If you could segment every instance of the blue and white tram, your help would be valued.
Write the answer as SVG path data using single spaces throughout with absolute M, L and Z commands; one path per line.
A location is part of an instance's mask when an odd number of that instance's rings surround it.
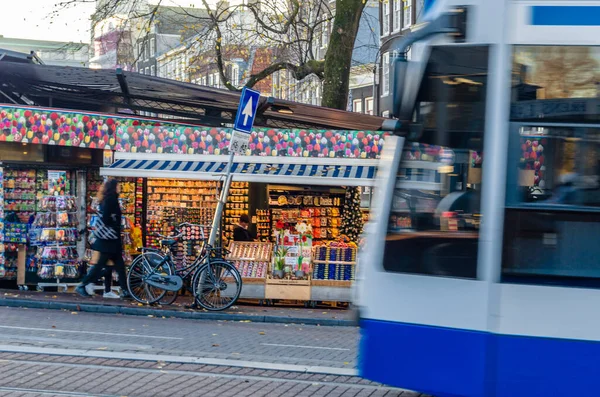
M 439 396 L 600 396 L 600 1 L 439 0 L 426 2 L 428 22 L 421 24 L 422 33 L 403 39 L 400 55 L 411 44 L 411 60 L 396 60 L 395 79 L 403 83 L 393 88 L 396 115 L 410 114 L 410 135 L 387 138 L 377 178 L 372 221 L 367 227 L 367 244 L 361 255 L 355 301 L 359 311 L 362 336 L 359 365 L 363 377 L 383 383 Z M 466 6 L 466 33 L 461 43 L 446 33 L 461 30 L 439 23 L 441 16 L 457 11 L 455 6 Z

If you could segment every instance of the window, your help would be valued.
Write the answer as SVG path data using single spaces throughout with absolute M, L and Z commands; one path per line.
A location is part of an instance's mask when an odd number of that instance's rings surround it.
M 542 118 L 553 121 L 596 122 L 600 121 L 600 115 L 596 112 L 588 99 L 600 97 L 600 88 L 598 75 L 600 71 L 600 47 L 578 46 L 515 46 L 513 55 L 512 82 L 512 95 L 513 105 L 511 111 L 511 120 L 538 120 Z
M 207 85 L 207 76 L 203 76 L 201 80 L 202 83 L 201 84 L 205 86 Z
M 214 85 L 213 74 L 209 74 L 208 77 L 208 86 L 213 87 Z
M 144 47 L 145 49 L 143 42 L 142 42 L 138 44 L 138 58 L 141 60 L 143 60 L 145 56 L 144 53 Z
M 382 35 L 385 35 L 384 36 L 389 34 L 390 12 L 390 5 L 389 0 L 383 0 L 382 8 Z
M 369 97 L 365 99 L 365 114 L 372 115 L 374 114 L 373 103 L 373 97 Z
M 146 73 L 145 74 L 145 69 L 144 68 L 140 68 L 140 73 L 145 75 Z
M 231 68 L 231 84 L 237 87 L 238 86 L 240 81 L 239 76 L 239 67 L 237 64 L 233 64 Z
M 402 0 L 394 0 L 393 5 L 393 31 L 395 32 L 400 30 L 402 19 Z
M 414 0 L 402 0 L 404 4 L 403 11 L 403 28 L 407 28 L 411 26 L 413 17 L 412 10 L 412 1 Z
M 381 117 L 388 118 L 390 117 L 390 111 L 388 110 L 384 111 L 383 111 L 381 115 L 383 116 Z
M 145 73 L 143 74 L 150 75 L 150 72 L 148 67 L 145 68 Z
M 323 48 L 327 47 L 329 40 L 329 20 L 328 22 L 327 20 L 323 22 L 322 27 L 321 47 Z
M 156 52 L 156 42 L 155 38 L 151 38 L 150 41 L 150 56 L 153 57 L 155 56 Z
M 216 88 L 220 88 L 221 87 L 221 83 L 219 73 L 214 73 L 213 79 L 214 85 Z
M 417 124 L 422 125 L 418 142 L 406 143 L 402 156 L 393 193 L 383 263 L 385 271 L 448 277 L 476 278 L 480 215 L 480 194 L 482 185 L 483 139 L 487 77 L 488 48 L 483 46 L 447 47 L 433 47 L 418 94 L 416 105 Z
M 156 70 L 154 65 L 153 64 L 150 68 L 150 73 L 153 77 L 154 76 L 156 75 Z
M 355 99 L 357 100 L 353 100 L 353 107 L 352 111 L 358 113 L 363 113 L 363 106 L 362 99 Z
M 382 78 L 381 83 L 383 96 L 389 95 L 390 89 L 390 77 L 389 79 L 390 71 L 390 56 L 389 52 L 385 52 L 382 57 Z

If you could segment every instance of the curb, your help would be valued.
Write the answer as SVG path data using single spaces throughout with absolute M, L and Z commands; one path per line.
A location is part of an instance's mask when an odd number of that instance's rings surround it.
M 169 317 L 175 318 L 201 320 L 242 321 L 248 321 L 259 323 L 297 324 L 308 325 L 331 326 L 357 326 L 357 323 L 351 320 L 324 319 L 278 316 L 236 314 L 224 312 L 197 312 L 162 309 L 155 309 L 147 307 L 112 306 L 106 305 L 48 301 L 38 301 L 26 299 L 12 299 L 0 298 L 0 307 L 9 307 L 77 311 L 82 312 L 108 314 L 117 314 L 141 316 Z

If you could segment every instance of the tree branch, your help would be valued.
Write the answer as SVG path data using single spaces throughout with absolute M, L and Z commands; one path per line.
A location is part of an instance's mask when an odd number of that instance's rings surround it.
M 324 61 L 310 60 L 298 66 L 288 62 L 281 62 L 273 64 L 264 69 L 258 73 L 251 75 L 245 85 L 246 87 L 251 88 L 260 81 L 278 71 L 285 69 L 291 71 L 294 78 L 299 81 L 312 74 L 314 74 L 322 80 L 324 73 Z

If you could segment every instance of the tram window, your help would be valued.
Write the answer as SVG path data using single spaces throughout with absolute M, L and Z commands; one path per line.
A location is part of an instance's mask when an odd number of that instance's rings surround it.
M 516 190 L 517 199 L 508 202 L 509 206 L 524 204 L 538 206 L 550 206 L 554 208 L 600 207 L 600 128 L 578 127 L 549 127 L 521 126 L 518 138 L 513 136 L 512 140 L 519 139 L 511 147 L 513 160 L 518 158 L 518 173 L 509 184 L 510 188 Z M 512 191 L 508 194 L 509 198 L 516 192 Z
M 420 142 L 408 142 L 403 153 L 393 198 L 388 227 L 383 263 L 385 271 L 452 277 L 475 278 L 480 217 L 480 193 L 482 185 L 483 137 L 488 60 L 488 48 L 479 46 L 450 46 L 433 48 L 425 72 L 425 76 L 417 98 L 416 121 L 423 126 Z
M 596 107 L 597 99 L 600 94 L 599 78 L 600 74 L 600 46 L 515 46 L 513 52 L 511 120 L 516 121 L 539 121 L 542 117 L 545 122 L 561 121 L 566 122 L 579 122 L 600 121 L 600 116 Z
M 600 246 L 597 241 L 600 234 L 600 212 L 581 212 L 521 209 L 512 208 L 506 210 L 503 256 L 502 281 L 513 283 L 556 285 L 600 288 Z

